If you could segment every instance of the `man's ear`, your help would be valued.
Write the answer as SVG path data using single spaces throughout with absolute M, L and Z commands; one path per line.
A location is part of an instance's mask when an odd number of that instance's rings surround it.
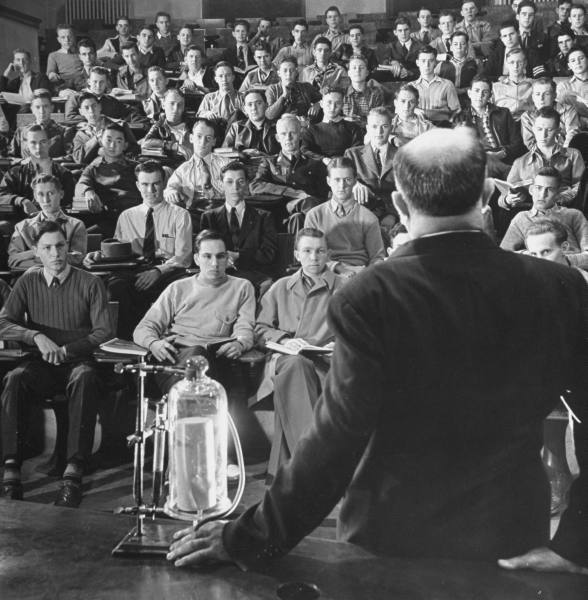
M 406 227 L 406 223 L 409 218 L 409 212 L 408 208 L 407 203 L 400 191 L 393 191 L 391 194 L 392 202 L 398 213 L 400 218 L 401 223 Z
M 561 249 L 565 252 L 569 251 L 570 247 L 570 244 L 568 240 L 565 240 L 561 245 Z

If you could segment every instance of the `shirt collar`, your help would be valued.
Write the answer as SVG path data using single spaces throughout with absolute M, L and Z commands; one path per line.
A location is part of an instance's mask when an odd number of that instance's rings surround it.
M 543 210 L 539 210 L 533 206 L 529 211 L 530 215 L 534 217 L 539 216 L 548 216 L 554 213 L 557 213 L 561 211 L 561 207 L 556 204 L 548 209 Z
M 68 222 L 68 216 L 60 209 L 57 215 L 53 221 L 60 223 L 64 223 Z M 48 217 L 41 211 L 34 218 L 36 221 L 41 222 L 49 221 Z
M 237 206 L 233 206 L 231 205 L 227 202 L 225 202 L 225 209 L 227 212 L 228 217 L 230 217 L 231 212 L 234 207 L 236 210 L 237 215 L 240 221 L 241 221 L 244 215 L 245 210 L 246 206 L 245 202 L 240 202 Z
M 316 282 L 312 289 L 317 289 L 324 286 L 331 290 L 334 287 L 336 279 L 335 273 L 326 267 L 321 274 L 311 277 Z M 301 267 L 299 270 L 290 277 L 286 285 L 287 289 L 291 289 L 298 284 L 302 285 L 303 272 Z
M 46 281 L 48 286 L 50 286 L 52 282 L 54 277 L 56 277 L 62 285 L 69 275 L 71 269 L 71 265 L 67 264 L 64 270 L 56 276 L 50 274 L 44 266 L 43 269 L 43 275 Z
M 355 207 L 356 204 L 353 200 L 347 204 L 347 206 L 343 205 L 343 207 L 345 211 L 345 216 L 347 216 L 352 212 Z M 341 206 L 336 200 L 332 199 L 329 202 L 330 207 L 335 214 L 337 209 L 340 205 Z

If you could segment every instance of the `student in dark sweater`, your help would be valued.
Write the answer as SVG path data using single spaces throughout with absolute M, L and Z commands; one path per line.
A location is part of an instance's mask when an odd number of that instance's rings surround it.
M 363 144 L 363 128 L 357 123 L 344 120 L 342 115 L 343 103 L 343 91 L 337 88 L 327 88 L 324 92 L 320 104 L 323 111 L 323 118 L 322 122 L 310 125 L 303 132 L 301 144 L 302 150 L 316 159 L 322 159 L 327 165 L 330 158 L 343 155 L 348 148 Z
M 85 466 L 91 454 L 98 405 L 103 397 L 101 379 L 91 358 L 92 351 L 112 336 L 105 287 L 99 278 L 70 266 L 67 261 L 67 240 L 58 223 L 50 221 L 42 224 L 35 237 L 35 250 L 43 266 L 30 269 L 18 280 L 0 314 L 0 337 L 5 340 L 17 341 L 37 348 L 40 357 L 27 359 L 5 376 L 0 397 L 1 409 L 0 417 L 4 474 L 0 489 L 0 496 L 22 500 L 23 494 L 20 472 L 22 457 L 22 437 L 19 427 L 21 407 L 35 398 L 42 398 L 64 392 L 68 400 L 69 426 L 67 445 L 67 465 L 54 503 L 59 506 L 78 507 L 82 499 L 81 481 Z

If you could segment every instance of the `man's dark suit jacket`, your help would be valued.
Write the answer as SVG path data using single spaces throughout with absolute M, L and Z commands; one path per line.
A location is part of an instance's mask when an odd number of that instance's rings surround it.
M 31 90 L 34 91 L 37 89 L 46 89 L 53 93 L 53 87 L 47 76 L 41 73 L 33 73 L 31 77 Z M 22 81 L 22 77 L 17 77 L 13 79 L 9 79 L 3 75 L 0 78 L 0 91 L 4 92 L 4 91 L 12 93 L 19 93 L 20 88 Z
M 503 43 L 499 41 L 491 52 L 483 69 L 483 75 L 495 81 L 503 75 L 503 68 L 506 49 Z M 546 74 L 543 62 L 538 53 L 534 48 L 531 47 L 524 51 L 527 58 L 527 68 L 526 73 L 527 77 L 537 78 Z
M 252 145 L 252 140 L 254 136 L 254 126 L 250 120 L 246 119 L 233 122 L 228 128 L 223 144 L 224 147 L 231 147 L 238 150 L 255 149 L 267 155 L 273 155 L 280 151 L 280 145 L 276 139 L 275 122 L 266 119 L 263 124 L 262 133 L 259 145 Z
M 385 163 L 380 171 L 377 165 L 371 144 L 362 145 L 345 150 L 345 156 L 353 161 L 357 174 L 357 180 L 369 188 L 374 197 L 370 201 L 368 208 L 376 213 L 379 218 L 389 214 L 397 215 L 391 200 L 391 192 L 396 189 L 392 166 L 393 159 L 397 149 L 393 144 L 388 144 Z
M 411 46 L 406 56 L 404 56 L 402 44 L 396 39 L 389 44 L 389 49 L 384 55 L 385 62 L 398 61 L 408 72 L 408 77 L 404 79 L 408 81 L 417 79 L 420 75 L 420 72 L 416 64 L 419 50 L 423 47 L 423 44 L 415 40 L 412 40 Z
M 152 48 L 152 52 L 145 54 L 139 51 L 139 64 L 141 68 L 145 71 L 152 66 L 166 67 L 166 56 L 164 51 L 161 47 L 154 44 Z
M 223 237 L 227 250 L 239 252 L 239 259 L 237 263 L 237 269 L 254 270 L 260 271 L 269 275 L 273 275 L 273 265 L 277 250 L 277 234 L 272 216 L 269 212 L 246 206 L 243 221 L 241 225 L 237 245 L 233 244 L 231 233 L 229 227 L 229 221 L 226 209 L 224 205 L 217 208 L 204 212 L 201 219 L 201 229 L 211 229 L 218 232 Z
M 408 557 L 438 557 L 493 561 L 499 557 L 511 557 L 548 543 L 555 552 L 578 563 L 588 564 L 588 462 L 586 380 L 588 349 L 588 289 L 580 273 L 569 267 L 501 250 L 481 231 L 464 231 L 419 238 L 398 248 L 389 259 L 362 272 L 332 298 L 328 316 L 335 338 L 335 349 L 323 394 L 315 409 L 314 422 L 299 443 L 289 464 L 280 470 L 260 505 L 253 507 L 223 529 L 223 542 L 231 557 L 241 565 L 253 567 L 266 558 L 283 554 L 317 526 L 345 493 L 339 516 L 339 537 L 378 553 Z M 575 428 L 576 448 L 582 475 L 572 484 L 570 503 L 550 544 L 550 489 L 541 458 L 543 421 L 565 392 L 583 424 Z

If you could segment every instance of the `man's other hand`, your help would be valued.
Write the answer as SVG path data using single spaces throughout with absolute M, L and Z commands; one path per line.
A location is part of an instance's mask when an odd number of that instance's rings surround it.
M 539 547 L 529 551 L 525 554 L 507 559 L 498 559 L 498 565 L 503 568 L 511 570 L 530 569 L 535 571 L 568 573 L 588 575 L 588 568 L 582 567 L 562 557 L 547 547 Z
M 136 277 L 135 282 L 135 288 L 139 291 L 143 291 L 148 289 L 154 285 L 158 281 L 162 275 L 161 271 L 155 268 L 141 273 Z
M 42 355 L 43 360 L 51 364 L 58 365 L 64 361 L 66 354 L 65 349 L 59 346 L 44 334 L 40 333 L 34 336 L 34 342 L 38 348 Z
M 177 336 L 173 335 L 159 340 L 155 341 L 150 344 L 149 349 L 155 358 L 161 362 L 168 361 L 172 363 L 175 363 L 178 350 L 172 343 Z
M 228 342 L 219 347 L 216 353 L 217 356 L 225 356 L 226 358 L 233 359 L 238 358 L 242 354 L 243 350 L 243 346 L 237 341 L 231 341 L 233 342 Z
M 176 532 L 173 537 L 174 540 L 170 546 L 170 550 L 166 558 L 174 563 L 174 566 L 179 567 L 194 565 L 195 566 L 213 563 L 232 562 L 224 547 L 222 539 L 222 532 L 227 521 L 214 521 L 206 524 L 196 531 L 191 527 Z

